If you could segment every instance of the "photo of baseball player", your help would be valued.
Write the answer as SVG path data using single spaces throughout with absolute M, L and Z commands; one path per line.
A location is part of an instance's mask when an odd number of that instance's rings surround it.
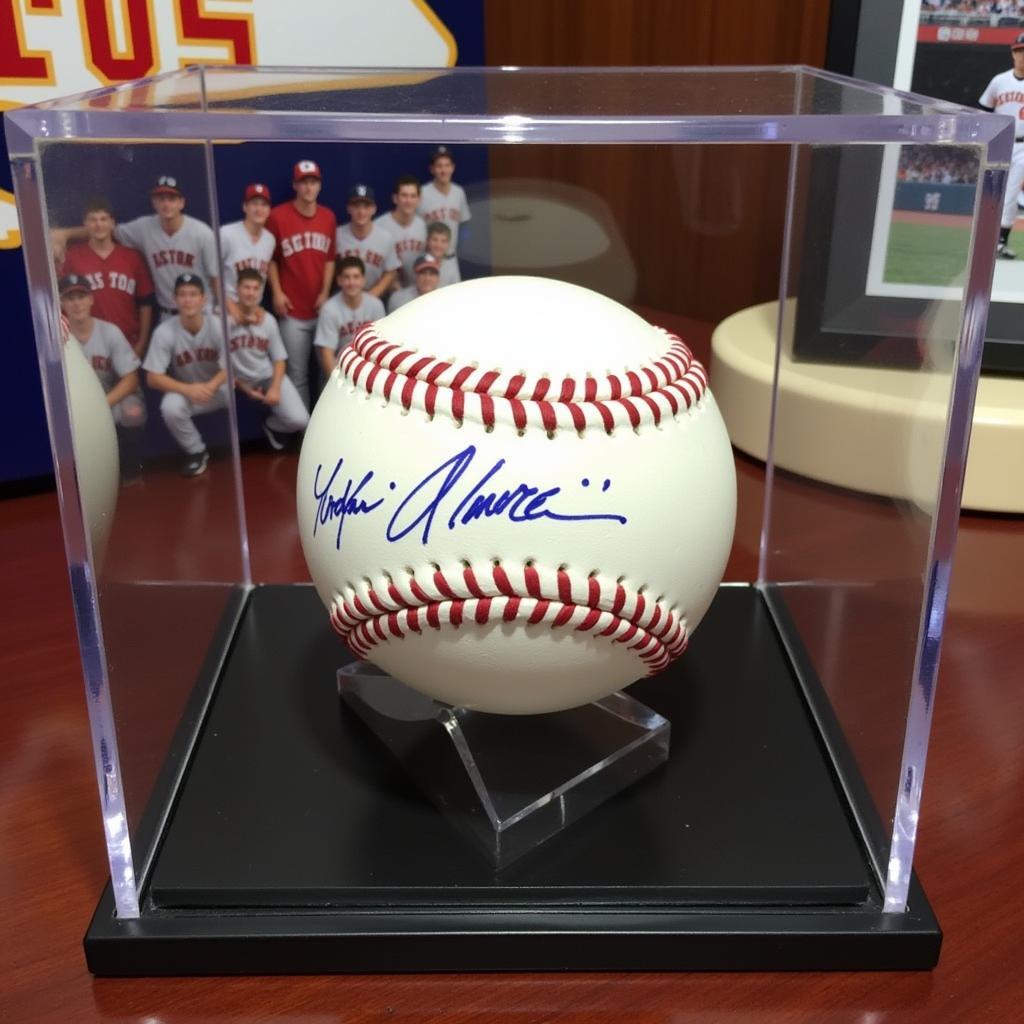
M 350 343 L 361 328 L 385 315 L 384 305 L 380 299 L 364 290 L 366 276 L 363 261 L 357 256 L 345 256 L 338 260 L 336 278 L 339 291 L 321 307 L 314 345 L 317 349 L 325 381 L 331 376 L 339 351 Z
M 274 256 L 269 269 L 274 311 L 280 319 L 280 330 L 287 353 L 287 372 L 308 410 L 310 406 L 309 365 L 319 310 L 329 297 L 334 274 L 337 226 L 334 213 L 317 202 L 323 184 L 321 170 L 313 160 L 300 160 L 294 166 L 292 176 L 295 198 L 273 208 L 266 225 L 276 239 Z
M 414 285 L 413 263 L 426 250 L 426 224 L 416 211 L 420 200 L 420 183 L 414 176 L 404 175 L 396 179 L 392 199 L 394 206 L 393 210 L 380 216 L 375 222 L 391 234 L 393 250 L 400 263 L 399 279 L 403 288 Z
M 461 276 L 457 256 L 448 255 L 451 243 L 451 230 L 447 224 L 441 221 L 436 221 L 429 224 L 427 228 L 427 252 L 437 260 L 440 268 L 439 288 L 461 281 Z
M 347 202 L 348 222 L 338 228 L 336 243 L 337 257 L 359 257 L 365 268 L 365 289 L 369 295 L 383 300 L 392 290 L 400 264 L 390 235 L 383 226 L 374 222 L 377 209 L 373 187 L 363 184 L 357 184 L 350 189 Z
M 255 316 L 263 294 L 265 280 L 256 268 L 244 267 L 237 274 L 236 291 L 239 320 L 230 324 L 228 348 L 236 391 L 268 410 L 269 414 L 263 423 L 263 431 L 272 449 L 282 451 L 292 436 L 305 429 L 309 421 L 309 415 L 293 383 L 286 375 L 287 354 L 275 318 L 269 313 L 257 320 Z
M 1016 258 L 1016 254 L 1009 246 L 1009 237 L 1018 216 L 1018 202 L 1024 182 L 1024 33 L 1020 33 L 1011 44 L 1012 67 L 991 79 L 978 101 L 983 109 L 1013 117 L 1015 125 L 1015 136 L 1003 205 L 997 254 L 998 258 L 1011 260 Z
M 440 286 L 440 262 L 432 255 L 425 253 L 416 259 L 414 266 L 415 283 L 392 294 L 388 304 L 388 313 L 393 312 L 420 296 L 435 290 Z
M 450 150 L 444 145 L 437 147 L 432 155 L 429 167 L 433 179 L 423 186 L 418 212 L 428 225 L 435 222 L 445 223 L 451 231 L 451 242 L 447 255 L 454 257 L 457 253 L 460 226 L 470 220 L 471 214 L 464 189 L 453 181 L 455 162 Z
M 116 227 L 115 236 L 120 241 L 139 250 L 145 257 L 153 281 L 160 319 L 166 319 L 175 315 L 175 282 L 180 275 L 187 273 L 202 278 L 206 294 L 215 305 L 219 302 L 219 281 L 220 269 L 217 264 L 215 236 L 209 225 L 184 213 L 186 199 L 175 176 L 164 175 L 159 177 L 150 192 L 154 214 L 140 217 Z
M 148 386 L 162 393 L 160 411 L 167 428 L 185 455 L 181 470 L 182 476 L 195 477 L 204 473 L 210 457 L 205 442 L 193 421 L 194 417 L 225 408 L 229 398 L 226 386 L 227 375 L 224 353 L 225 348 L 219 318 L 205 311 L 205 285 L 202 276 L 189 272 L 178 276 L 175 282 L 173 296 L 178 312 L 161 323 L 154 331 L 143 366 Z
M 116 324 L 94 316 L 95 294 L 87 276 L 72 273 L 61 278 L 58 287 L 61 309 L 68 323 L 70 335 L 80 343 L 84 354 L 101 384 L 118 431 L 122 478 L 125 483 L 137 478 L 141 467 L 142 431 L 146 421 L 146 408 L 141 391 L 138 371 L 140 364 L 139 356 Z
M 117 243 L 114 238 L 115 220 L 111 206 L 105 198 L 95 198 L 86 204 L 83 221 L 86 241 L 73 245 L 67 251 L 59 273 L 64 276 L 79 276 L 87 280 L 91 290 L 92 314 L 97 318 L 115 325 L 138 356 L 143 356 L 152 326 L 154 297 L 153 284 L 144 259 L 136 249 Z
M 271 192 L 264 183 L 251 183 L 244 189 L 242 207 L 244 216 L 242 220 L 222 225 L 220 229 L 220 239 L 225 301 L 229 317 L 241 323 L 236 284 L 238 272 L 246 268 L 255 269 L 263 280 L 267 278 L 276 243 L 275 238 L 265 226 L 271 212 Z M 257 302 L 256 309 L 247 314 L 257 318 L 252 322 L 258 322 L 264 312 Z

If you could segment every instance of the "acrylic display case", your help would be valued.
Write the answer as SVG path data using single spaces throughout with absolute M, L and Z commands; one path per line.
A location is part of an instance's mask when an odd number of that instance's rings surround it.
M 940 645 L 1012 128 L 1009 120 L 804 68 L 628 69 L 271 70 L 203 67 L 5 114 L 65 536 L 111 877 L 86 936 L 87 963 L 96 975 L 525 969 L 926 969 L 937 961 L 942 933 L 912 869 Z M 384 212 L 395 176 L 410 171 L 425 181 L 430 152 L 449 145 L 473 215 L 458 246 L 464 277 L 513 272 L 562 278 L 606 293 L 687 339 L 705 362 L 710 328 L 745 304 L 793 296 L 804 261 L 830 262 L 828 246 L 806 244 L 825 159 L 839 209 L 847 191 L 868 190 L 880 224 L 902 222 L 892 198 L 902 153 L 968 167 L 956 212 L 937 223 L 946 255 L 939 278 L 916 283 L 914 315 L 888 316 L 880 303 L 876 333 L 910 355 L 898 368 L 921 417 L 911 445 L 879 455 L 901 463 L 904 485 L 882 494 L 830 486 L 773 467 L 772 437 L 801 430 L 800 409 L 777 398 L 763 424 L 767 464 L 739 457 L 739 522 L 726 578 L 684 657 L 627 691 L 672 725 L 666 763 L 507 866 L 494 867 L 435 807 L 337 695 L 337 671 L 355 659 L 336 639 L 304 569 L 295 514 L 296 451 L 270 452 L 253 409 L 237 401 L 200 419 L 212 462 L 200 477 L 184 479 L 154 391 L 147 391 L 141 478 L 106 486 L 122 437 L 84 410 L 96 395 L 62 342 L 55 229 L 76 226 L 90 197 L 105 195 L 121 223 L 149 213 L 149 190 L 161 174 L 183 183 L 188 213 L 214 226 L 238 219 L 244 186 L 263 180 L 280 201 L 290 197 L 290 169 L 298 159 L 316 159 L 325 173 L 322 199 L 343 217 L 347 187 L 369 181 Z M 834 173 L 846 157 L 873 160 L 877 175 Z M 815 441 L 842 461 L 848 438 L 826 429 Z

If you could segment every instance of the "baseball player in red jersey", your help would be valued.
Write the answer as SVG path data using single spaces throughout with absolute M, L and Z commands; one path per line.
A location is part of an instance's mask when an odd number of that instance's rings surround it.
M 1024 32 L 1016 37 L 1011 46 L 1013 67 L 994 77 L 989 83 L 979 100 L 979 104 L 983 109 L 1014 117 L 1015 138 L 1008 175 L 1001 220 L 1001 227 L 997 249 L 997 257 L 1001 259 L 1015 259 L 1017 254 L 1008 247 L 1009 236 L 1018 215 L 1018 198 L 1024 185 Z
M 118 243 L 114 240 L 115 220 L 112 209 L 105 199 L 97 198 L 86 205 L 83 224 L 88 240 L 69 248 L 60 271 L 61 276 L 78 275 L 88 280 L 92 302 L 92 313 L 96 318 L 116 325 L 139 357 L 144 353 L 152 325 L 154 293 L 151 277 L 141 254 L 135 249 Z
M 337 223 L 334 213 L 317 202 L 322 184 L 322 174 L 317 164 L 310 160 L 300 160 L 293 168 L 294 199 L 273 208 L 266 225 L 277 240 L 270 275 L 274 309 L 280 319 L 280 330 L 288 356 L 287 374 L 295 385 L 308 410 L 310 403 L 309 366 L 319 310 L 329 296 L 334 274 Z

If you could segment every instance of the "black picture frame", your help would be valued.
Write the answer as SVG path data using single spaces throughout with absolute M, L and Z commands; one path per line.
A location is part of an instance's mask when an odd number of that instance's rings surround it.
M 804 223 L 797 281 L 797 305 L 793 346 L 793 359 L 822 362 L 909 366 L 920 365 L 917 340 L 929 333 L 922 321 L 930 306 L 923 298 L 867 295 L 868 266 L 874 230 L 875 208 L 882 171 L 882 156 L 878 147 L 852 147 L 846 150 L 814 150 L 807 164 L 808 210 L 815 212 Z M 891 86 L 897 57 L 899 30 L 904 5 L 890 0 L 832 0 L 825 68 Z M 982 361 L 983 372 L 1024 375 L 1024 294 L 1021 303 L 993 302 L 990 307 L 986 341 Z

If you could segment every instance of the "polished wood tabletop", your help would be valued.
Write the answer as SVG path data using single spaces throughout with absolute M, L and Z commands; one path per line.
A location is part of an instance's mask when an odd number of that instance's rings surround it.
M 1024 1012 L 1024 905 L 1020 893 L 1024 875 L 1024 641 L 1024 518 L 963 515 L 943 654 L 916 865 L 946 935 L 940 962 L 933 972 L 801 974 L 560 974 L 284 977 L 169 979 L 92 979 L 86 968 L 80 942 L 107 874 L 80 668 L 56 496 L 49 492 L 0 501 L 0 557 L 5 585 L 0 592 L 0 953 L 0 1020 L 88 1022 L 296 1021 L 311 1024 L 370 1020 L 533 1021 L 551 1020 L 713 1022 L 927 1022 L 931 1024 L 1020 1020 Z M 304 572 L 293 535 L 283 536 L 280 506 L 294 491 L 295 456 L 250 452 L 243 459 L 250 533 L 257 579 Z M 731 572 L 753 572 L 764 467 L 738 455 L 741 511 Z M 157 471 L 121 495 L 126 508 L 142 494 L 209 488 L 229 466 L 213 462 L 208 480 L 184 481 Z M 841 513 L 840 498 L 825 487 L 808 507 L 808 527 Z M 173 547 L 176 512 L 159 525 L 160 545 Z M 886 714 L 903 713 L 898 699 Z

